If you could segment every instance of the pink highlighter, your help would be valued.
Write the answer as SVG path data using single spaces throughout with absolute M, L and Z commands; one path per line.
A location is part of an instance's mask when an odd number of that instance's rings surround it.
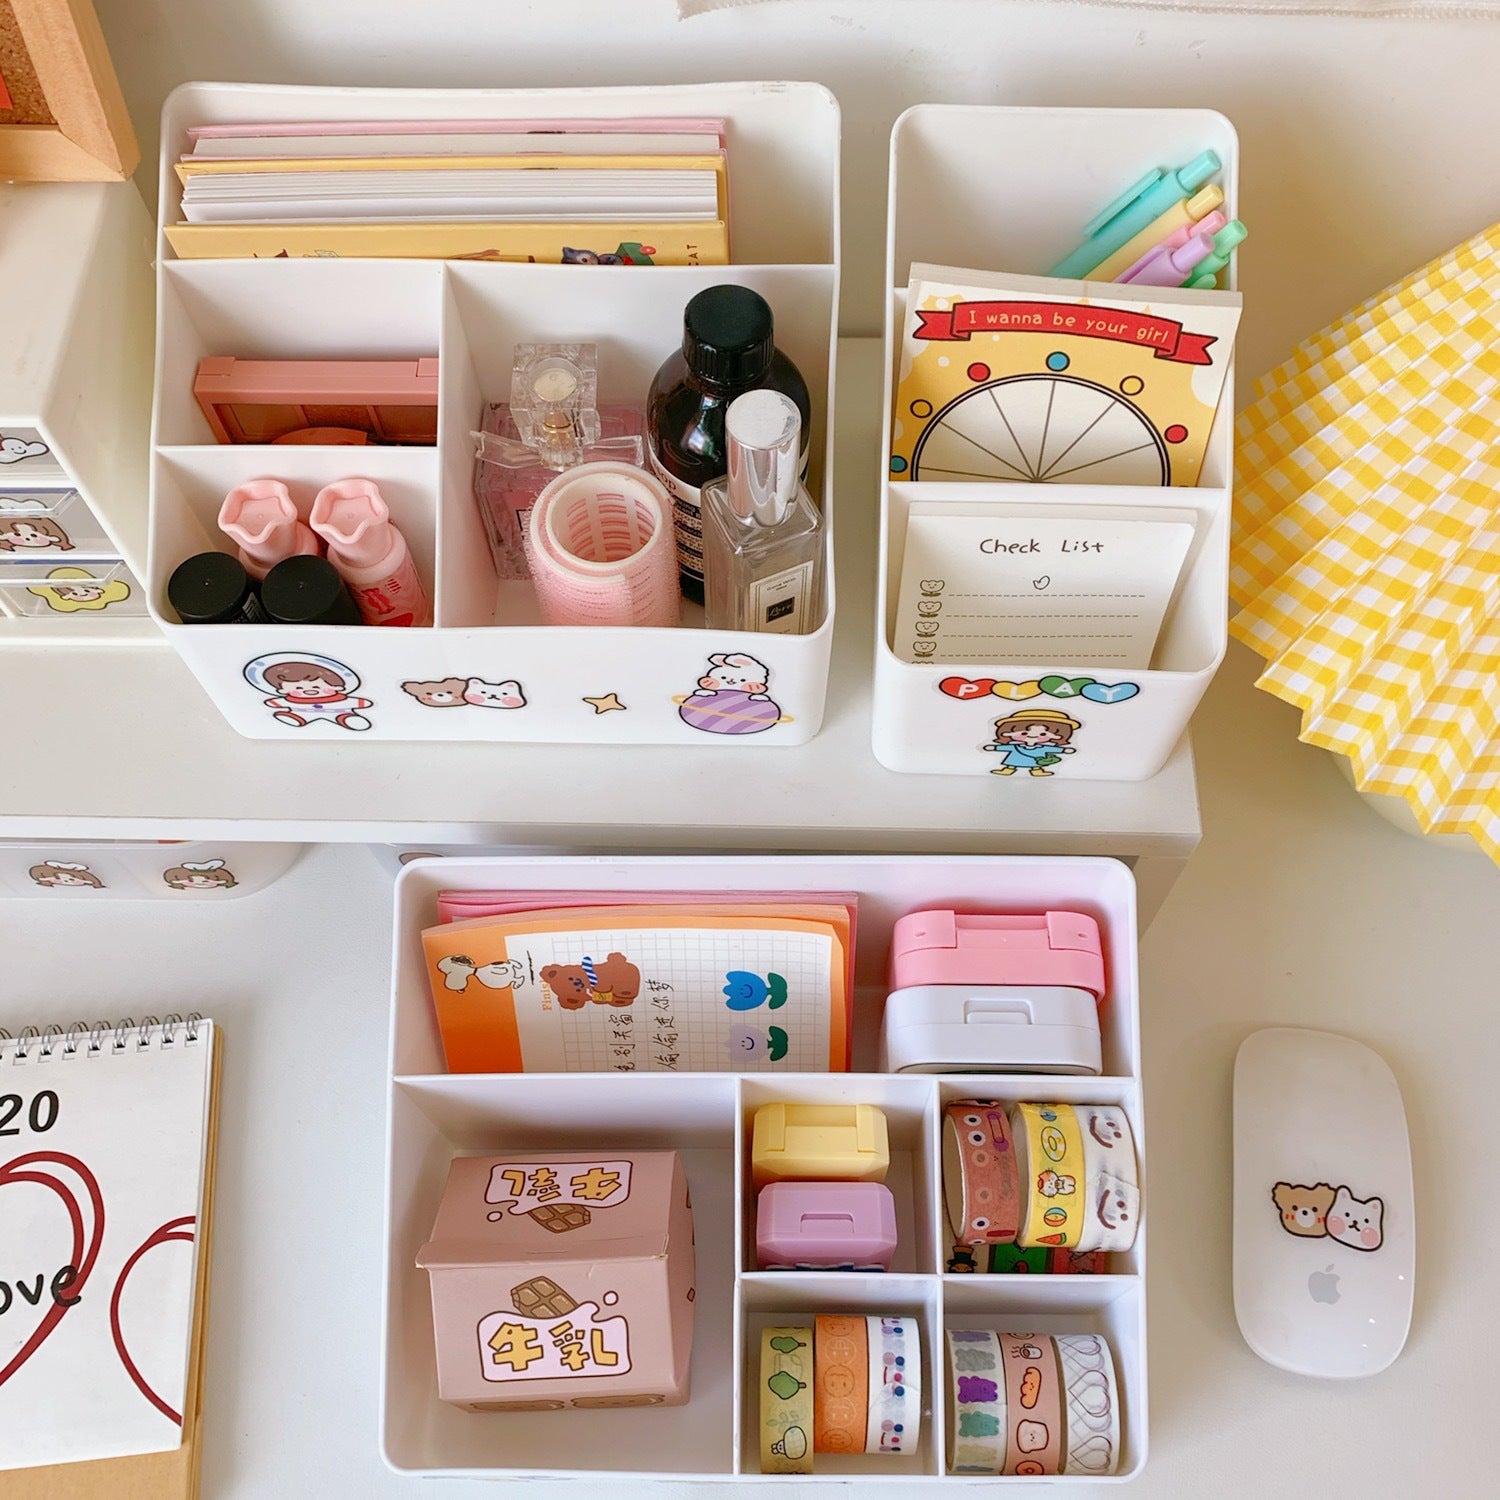
M 329 560 L 350 588 L 365 624 L 377 626 L 430 626 L 433 622 L 433 610 L 421 582 L 405 538 L 390 520 L 389 509 L 375 482 L 356 478 L 337 481 L 324 487 L 315 498 L 310 519 L 313 530 L 327 542 Z
M 237 544 L 239 560 L 251 578 L 261 581 L 275 564 L 292 556 L 321 554 L 322 543 L 309 527 L 298 518 L 296 507 L 285 484 L 276 479 L 255 479 L 237 486 L 228 493 L 219 511 L 218 524 L 222 532 Z

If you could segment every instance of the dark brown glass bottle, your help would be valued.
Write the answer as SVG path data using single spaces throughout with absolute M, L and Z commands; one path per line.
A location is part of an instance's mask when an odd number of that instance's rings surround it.
M 775 346 L 773 314 L 763 297 L 747 287 L 724 283 L 699 292 L 686 304 L 682 348 L 667 358 L 653 379 L 646 405 L 647 447 L 650 467 L 672 497 L 680 580 L 684 596 L 700 604 L 704 599 L 701 506 L 701 487 L 727 472 L 726 407 L 746 391 L 768 387 L 784 393 L 796 404 L 802 421 L 801 472 L 806 477 L 811 412 L 806 384 L 796 366 Z

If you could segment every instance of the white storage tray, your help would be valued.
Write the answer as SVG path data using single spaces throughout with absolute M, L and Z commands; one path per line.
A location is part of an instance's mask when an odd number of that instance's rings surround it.
M 764 1324 L 829 1311 L 907 1312 L 919 1320 L 923 1347 L 923 1434 L 916 1452 L 902 1457 L 818 1455 L 815 1481 L 906 1483 L 939 1477 L 952 1486 L 1011 1482 L 945 1474 L 944 1327 L 1102 1332 L 1114 1350 L 1122 1406 L 1119 1481 L 1139 1473 L 1147 1453 L 1145 1222 L 1133 1247 L 1103 1276 L 946 1275 L 939 1111 L 946 1100 L 970 1096 L 1108 1102 L 1125 1108 L 1135 1133 L 1145 1191 L 1134 885 L 1127 867 L 1109 859 L 911 856 L 618 858 L 554 857 L 417 860 L 403 869 L 396 886 L 382 1436 L 384 1457 L 399 1472 L 478 1478 L 530 1476 L 760 1480 L 754 1354 Z M 892 925 L 901 914 L 928 906 L 1024 911 L 1069 906 L 1095 915 L 1104 931 L 1108 996 L 1101 1008 L 1105 1074 L 1093 1078 L 786 1073 L 728 1074 L 446 1074 L 418 935 L 435 921 L 438 893 L 457 890 L 837 891 L 858 893 L 855 1069 L 874 1067 Z M 466 1414 L 438 1400 L 428 1276 L 416 1268 L 453 1155 L 528 1147 L 596 1147 L 603 1138 L 614 1148 L 672 1148 L 682 1152 L 694 1203 L 698 1271 L 691 1399 L 685 1407 L 525 1414 Z M 776 1100 L 876 1103 L 888 1116 L 900 1243 L 890 1273 L 756 1272 L 749 1130 L 758 1105 Z
M 882 509 L 872 741 L 875 757 L 892 771 L 988 775 L 996 758 L 982 752 L 994 720 L 1021 706 L 1061 708 L 1080 723 L 1073 754 L 1062 759 L 1053 774 L 1076 779 L 1139 780 L 1153 776 L 1166 762 L 1223 657 L 1227 642 L 1227 585 L 1234 398 L 1233 368 L 1228 372 L 1197 487 L 1166 487 L 890 482 L 890 419 L 904 330 L 906 290 L 912 262 L 1018 273 L 1041 274 L 1080 239 L 1082 224 L 1151 166 L 1178 166 L 1208 147 L 1220 154 L 1226 215 L 1236 216 L 1239 190 L 1238 141 L 1230 121 L 1212 111 L 1176 109 L 1090 109 L 918 105 L 901 115 L 892 131 L 887 253 L 886 365 L 882 451 Z M 1197 511 L 1196 534 L 1148 671 L 1042 661 L 951 665 L 904 662 L 890 649 L 909 510 L 918 501 L 987 500 L 1016 504 L 1168 505 Z M 952 697 L 939 689 L 945 677 L 1025 685 L 1047 676 L 1136 685 L 1131 697 L 1095 706 L 1075 696 Z
M 804 744 L 821 725 L 833 629 L 831 431 L 837 322 L 838 107 L 821 85 L 790 83 L 528 91 L 303 88 L 190 83 L 172 93 L 162 115 L 161 217 L 177 219 L 181 187 L 174 169 L 192 123 L 256 119 L 524 118 L 669 114 L 724 117 L 730 162 L 732 266 L 631 268 L 331 258 L 177 261 L 161 238 L 149 594 L 154 616 L 233 728 L 250 738 L 346 738 L 331 714 L 301 729 L 276 720 L 251 663 L 319 657 L 343 676 L 348 694 L 368 698 L 366 739 L 773 745 Z M 652 374 L 681 341 L 683 306 L 701 288 L 728 281 L 754 287 L 773 306 L 778 344 L 801 369 L 814 400 L 812 487 L 828 520 L 823 622 L 811 635 L 734 634 L 698 629 L 543 627 L 529 584 L 497 584 L 472 490 L 474 439 L 486 404 L 508 399 L 514 343 L 579 340 L 599 343 L 601 403 L 643 403 Z M 229 548 L 214 522 L 227 489 L 254 477 L 283 478 L 304 517 L 319 486 L 352 474 L 378 482 L 435 606 L 433 629 L 177 624 L 164 597 L 174 566 L 201 550 Z M 256 358 L 440 358 L 437 446 L 348 448 L 216 444 L 191 394 L 199 359 L 224 354 Z M 678 712 L 717 654 L 741 652 L 763 664 L 779 720 L 753 733 L 694 728 Z M 473 677 L 521 683 L 526 707 L 507 711 L 423 706 L 416 684 Z M 625 711 L 590 704 L 613 693 Z

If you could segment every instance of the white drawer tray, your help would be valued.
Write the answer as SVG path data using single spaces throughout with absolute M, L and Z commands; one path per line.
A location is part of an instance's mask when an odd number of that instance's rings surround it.
M 939 1123 L 943 1102 L 969 1096 L 1113 1103 L 1127 1111 L 1135 1133 L 1145 1190 L 1134 885 L 1123 863 L 1091 858 L 850 856 L 697 858 L 546 857 L 419 860 L 405 867 L 396 884 L 382 1440 L 386 1462 L 403 1473 L 484 1478 L 530 1476 L 769 1480 L 760 1475 L 753 1354 L 763 1325 L 826 1311 L 904 1312 L 920 1321 L 923 1350 L 923 1434 L 917 1451 L 904 1457 L 818 1455 L 815 1481 L 905 1483 L 941 1477 L 951 1487 L 1012 1481 L 944 1476 L 943 1329 L 957 1327 L 1103 1333 L 1114 1350 L 1122 1411 L 1118 1481 L 1139 1473 L 1147 1450 L 1146 1232 L 1100 1276 L 947 1275 Z M 456 890 L 564 890 L 839 891 L 859 894 L 853 1060 L 858 1070 L 874 1067 L 892 922 L 903 913 L 930 905 L 1017 911 L 1071 906 L 1096 916 L 1104 932 L 1108 995 L 1101 1008 L 1105 1073 L 1093 1078 L 786 1073 L 449 1075 L 445 1072 L 418 934 L 435 921 L 438 892 Z M 606 1139 L 612 1148 L 671 1148 L 682 1152 L 694 1203 L 698 1274 L 691 1399 L 685 1407 L 514 1414 L 466 1414 L 438 1400 L 427 1274 L 415 1268 L 453 1156 L 524 1147 L 595 1147 Z M 748 1158 L 751 1120 L 760 1104 L 776 1100 L 878 1104 L 889 1121 L 900 1246 L 889 1274 L 755 1271 L 753 1197 Z

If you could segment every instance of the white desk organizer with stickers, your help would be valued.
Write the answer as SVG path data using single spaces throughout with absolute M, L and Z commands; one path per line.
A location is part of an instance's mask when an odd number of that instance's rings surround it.
M 967 1098 L 1108 1104 L 1121 1107 L 1134 1133 L 1145 1191 L 1135 891 L 1125 864 L 1097 858 L 848 856 L 613 858 L 553 856 L 417 859 L 397 879 L 389 1115 L 382 1446 L 388 1464 L 403 1474 L 495 1479 L 537 1475 L 594 1479 L 761 1480 L 760 1331 L 826 1313 L 902 1314 L 916 1321 L 921 1347 L 920 1433 L 903 1452 L 817 1452 L 814 1479 L 902 1486 L 934 1478 L 954 1487 L 1009 1481 L 949 1472 L 955 1435 L 969 1430 L 951 1408 L 944 1331 L 1102 1335 L 1114 1353 L 1112 1400 L 1079 1397 L 1079 1470 L 1056 1483 L 1122 1481 L 1139 1474 L 1147 1455 L 1146 1240 L 1144 1216 L 1130 1248 L 1107 1257 L 1104 1274 L 968 1274 L 948 1270 L 954 1247 L 943 1196 L 943 1106 Z M 858 896 L 851 1072 L 789 1071 L 793 1058 L 754 1072 L 447 1073 L 420 933 L 436 923 L 440 892 L 515 892 L 837 893 Z M 517 1150 L 597 1150 L 676 1149 L 686 1168 L 694 1218 L 697 1266 L 689 1402 L 678 1406 L 622 1404 L 615 1409 L 468 1412 L 439 1400 L 428 1276 L 415 1262 L 431 1230 L 452 1157 Z M 1067 909 L 1090 914 L 1102 929 L 1106 995 L 1100 1007 L 1103 1071 L 1098 1076 L 885 1074 L 876 1071 L 893 923 L 929 906 L 1014 913 Z M 770 1102 L 878 1105 L 887 1119 L 898 1245 L 889 1272 L 757 1270 L 750 1131 L 756 1109 Z
M 182 186 L 175 169 L 192 125 L 255 121 L 468 120 L 652 116 L 723 117 L 729 168 L 731 265 L 631 268 L 460 261 L 315 258 L 179 260 L 160 236 L 149 599 L 161 627 L 235 731 L 250 738 L 433 740 L 781 746 L 806 743 L 821 726 L 834 621 L 831 523 L 826 526 L 824 605 L 818 629 L 804 636 L 703 630 L 701 610 L 686 605 L 682 628 L 542 626 L 530 584 L 498 582 L 473 494 L 474 440 L 486 404 L 509 398 L 513 344 L 591 340 L 599 345 L 599 401 L 643 403 L 652 374 L 681 341 L 683 306 L 700 289 L 730 281 L 753 287 L 772 305 L 777 343 L 805 375 L 813 406 L 809 487 L 831 522 L 831 432 L 838 294 L 839 111 L 831 93 L 815 83 L 759 83 L 545 90 L 354 89 L 200 84 L 180 86 L 163 108 L 160 206 L 163 224 L 178 220 Z M 179 623 L 164 598 L 171 571 L 194 553 L 233 549 L 216 529 L 218 508 L 231 487 L 261 476 L 284 481 L 304 520 L 320 487 L 351 474 L 378 482 L 436 611 L 433 628 Z M 218 444 L 192 394 L 198 361 L 213 354 L 266 359 L 439 358 L 440 380 L 436 446 L 325 447 Z M 275 714 L 266 671 L 293 660 L 336 674 L 359 711 L 297 724 Z M 745 655 L 761 689 L 710 683 L 714 657 Z M 446 678 L 503 686 L 503 693 L 439 697 Z M 716 693 L 718 707 L 752 699 L 740 713 L 706 711 L 700 691 Z
M 1231 123 L 1213 111 L 1164 109 L 1066 109 L 916 105 L 893 128 L 888 217 L 885 426 L 872 744 L 877 760 L 894 771 L 982 775 L 997 769 L 994 748 L 1028 712 L 1037 712 L 1055 749 L 1036 774 L 1085 779 L 1140 780 L 1156 774 L 1176 745 L 1225 652 L 1234 393 L 1232 366 L 1225 379 L 1196 485 L 927 480 L 893 449 L 892 423 L 936 423 L 972 394 L 986 423 L 1006 419 L 993 394 L 1015 384 L 992 379 L 978 337 L 951 345 L 947 405 L 915 402 L 913 412 L 892 413 L 907 326 L 907 285 L 913 263 L 1036 276 L 1078 244 L 1085 224 L 1128 185 L 1153 168 L 1175 168 L 1210 148 L 1220 157 L 1224 215 L 1234 218 L 1238 199 L 1238 143 Z M 1081 658 L 950 662 L 898 629 L 902 569 L 912 508 L 937 502 L 953 507 L 996 501 L 1038 516 L 1051 506 L 1091 507 L 1096 522 L 1112 508 L 1171 507 L 1194 531 L 1148 667 L 1125 670 Z M 1060 393 L 1083 389 L 1079 368 L 1057 377 L 1068 361 L 1037 339 L 1037 372 L 1024 378 L 1052 384 L 1051 432 L 1059 431 Z M 1109 392 L 1118 408 L 1147 423 L 1149 446 L 1164 457 L 1179 433 L 1157 433 L 1143 412 Z M 1020 756 L 1007 757 L 1000 775 L 1013 774 Z M 1220 280 L 1233 289 L 1234 261 Z M 1044 568 L 1030 587 L 1049 587 Z M 1079 421 L 1096 421 L 1092 404 Z

